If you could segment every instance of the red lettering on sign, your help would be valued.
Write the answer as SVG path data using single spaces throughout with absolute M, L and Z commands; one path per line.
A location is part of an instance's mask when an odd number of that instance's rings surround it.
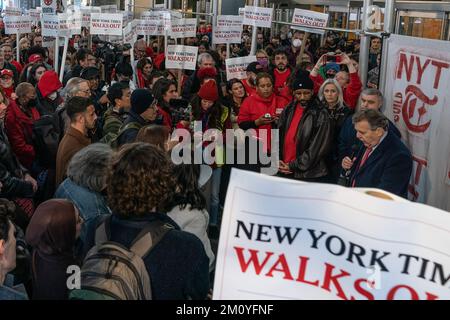
M 439 97 L 435 96 L 431 99 L 423 93 L 423 91 L 418 87 L 414 85 L 408 85 L 405 91 L 406 96 L 405 101 L 403 105 L 402 112 L 403 119 L 406 125 L 410 131 L 418 133 L 422 133 L 426 131 L 431 124 L 431 120 L 424 123 L 421 123 L 422 118 L 427 112 L 425 105 L 436 105 Z M 418 113 L 417 123 L 413 124 L 411 120 L 415 114 L 416 110 Z M 419 99 L 422 103 L 422 105 L 416 109 L 416 105 Z
M 421 176 L 423 167 L 427 167 L 427 161 L 423 159 L 421 159 L 413 155 L 412 157 L 413 163 L 417 163 L 417 166 L 415 172 L 413 171 L 412 175 L 413 179 L 413 184 L 410 184 L 408 188 L 409 193 L 411 194 L 413 199 L 411 200 L 416 201 L 419 197 L 419 193 L 417 189 L 416 191 L 416 186 L 418 186 L 420 181 Z

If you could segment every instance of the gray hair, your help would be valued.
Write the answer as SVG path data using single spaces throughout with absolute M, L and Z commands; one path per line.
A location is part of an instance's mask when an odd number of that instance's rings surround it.
M 344 103 L 343 95 L 343 91 L 337 80 L 333 79 L 328 79 L 324 81 L 319 90 L 318 95 L 320 101 L 325 101 L 324 98 L 324 92 L 325 86 L 329 84 L 333 84 L 336 88 L 338 92 L 338 103 L 339 105 L 343 105 Z
M 198 61 L 197 59 L 198 65 L 201 65 L 204 61 L 205 60 L 213 60 L 215 62 L 213 58 L 210 53 L 205 52 L 203 53 L 198 56 Z
M 380 106 L 381 105 L 379 109 L 382 110 L 384 105 L 384 98 L 382 93 L 379 89 L 375 88 L 365 88 L 361 93 L 359 98 L 357 111 L 358 110 L 360 109 L 361 102 L 361 98 L 363 95 L 365 96 L 374 95 L 372 96 L 377 96 L 380 102 Z
M 69 80 L 66 85 L 62 91 L 62 95 L 65 99 L 65 100 L 70 98 L 74 96 L 80 89 L 80 84 L 84 82 L 86 82 L 88 81 L 79 77 L 74 77 Z
M 113 154 L 113 150 L 109 145 L 100 143 L 94 143 L 82 149 L 72 157 L 67 170 L 67 176 L 76 184 L 95 192 L 100 192 L 105 189 L 107 175 Z
M 386 131 L 388 130 L 389 122 L 388 118 L 382 113 L 380 111 L 371 109 L 367 109 L 367 110 L 358 111 L 357 113 L 353 115 L 352 119 L 352 123 L 355 124 L 362 121 L 367 121 L 371 129 L 372 130 L 376 130 L 377 128 L 381 128 L 385 130 Z

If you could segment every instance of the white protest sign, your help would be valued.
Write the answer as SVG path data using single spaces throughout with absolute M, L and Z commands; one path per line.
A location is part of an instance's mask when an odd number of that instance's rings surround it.
M 41 12 L 40 12 L 36 9 L 29 9 L 27 12 L 27 13 L 30 17 L 33 23 L 35 24 L 41 20 Z
M 31 31 L 31 17 L 29 16 L 7 16 L 3 18 L 3 19 L 5 27 L 5 34 L 15 34 L 20 33 L 18 34 L 30 33 Z
M 42 34 L 43 37 L 56 37 L 58 36 L 59 28 L 59 22 L 58 15 L 50 14 L 43 14 L 42 17 L 42 22 L 41 26 Z
M 150 35 L 161 36 L 165 35 L 165 31 L 166 29 L 164 25 L 161 21 L 142 19 L 141 20 L 137 20 L 138 22 L 136 29 L 136 33 L 139 35 Z
M 150 20 L 160 24 L 164 26 L 166 30 L 170 31 L 171 25 L 171 13 L 167 11 L 145 11 L 147 12 L 142 12 L 141 17 L 141 19 L 146 20 Z
M 450 300 L 449 282 L 450 254 L 450 216 L 448 212 L 412 202 L 381 199 L 356 190 L 335 185 L 297 182 L 290 180 L 247 171 L 233 170 L 231 176 L 222 220 L 214 286 L 214 299 L 243 299 L 247 300 L 276 299 L 298 299 L 302 300 L 331 299 L 348 300 L 437 299 Z
M 137 39 L 136 28 L 136 21 L 134 20 L 126 26 L 123 30 L 123 43 L 125 44 L 129 43 L 128 44 L 134 45 Z
M 313 11 L 306 10 L 300 9 L 295 9 L 292 21 L 296 26 L 291 26 L 292 29 L 300 30 L 311 33 L 324 34 L 325 30 L 315 29 L 313 28 L 315 27 L 327 28 L 328 18 L 328 14 L 321 13 Z
M 219 29 L 218 27 L 213 29 L 213 33 L 212 42 L 215 44 L 226 44 L 237 43 L 241 43 L 242 39 L 242 29 L 240 30 L 227 30 Z
M 245 6 L 244 16 L 243 20 L 243 24 L 261 27 L 271 28 L 272 19 L 273 15 L 273 8 L 269 8 L 249 6 Z
M 70 31 L 68 21 L 68 14 L 66 13 L 59 13 L 57 14 L 59 22 L 58 24 L 59 26 L 59 30 L 58 35 L 61 37 L 69 37 L 70 35 Z
M 246 73 L 246 69 L 249 64 L 257 61 L 256 56 L 247 56 L 243 57 L 233 58 L 227 59 L 225 60 L 226 66 L 227 81 L 228 81 L 234 78 L 239 79 L 243 79 L 247 78 Z
M 238 13 L 239 11 L 239 16 L 244 17 L 245 9 L 246 8 L 239 8 Z
M 195 70 L 197 61 L 198 47 L 178 45 L 169 45 L 167 47 L 166 68 L 169 69 Z
M 117 5 L 104 5 L 100 6 L 101 10 L 102 13 L 117 13 Z
M 169 35 L 174 38 L 179 38 L 196 37 L 197 21 L 197 19 L 193 18 L 189 19 L 172 19 L 171 24 L 171 31 Z
M 413 168 L 408 190 L 410 200 L 426 203 L 450 211 L 450 186 L 447 182 L 450 176 L 450 114 L 450 92 L 449 88 L 450 78 L 450 42 L 395 35 L 388 40 L 387 70 L 385 92 L 385 113 L 393 122 L 400 131 L 403 140 L 412 153 Z
M 243 17 L 241 16 L 227 15 L 219 15 L 217 18 L 217 28 L 220 30 L 235 30 L 242 31 L 243 27 Z
M 57 6 L 57 0 L 43 0 L 42 2 L 41 0 L 42 13 L 45 14 L 56 14 Z
M 79 11 L 82 13 L 82 27 L 90 28 L 90 19 L 91 13 L 101 13 L 101 8 L 99 7 L 81 7 Z
M 3 12 L 5 16 L 21 16 L 22 14 L 22 9 L 20 8 L 12 7 L 8 7 L 8 6 L 3 9 Z
M 165 8 L 165 4 L 163 3 L 161 4 L 154 4 L 154 8 L 157 9 L 164 9 Z
M 101 13 L 91 13 L 90 29 L 90 33 L 94 35 L 111 35 L 122 36 L 123 31 L 122 30 L 122 19 L 123 17 L 121 13 L 111 13 L 107 14 Z

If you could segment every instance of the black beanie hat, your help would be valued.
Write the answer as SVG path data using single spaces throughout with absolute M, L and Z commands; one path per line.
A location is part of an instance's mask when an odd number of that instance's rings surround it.
M 153 95 L 151 93 L 148 89 L 137 89 L 132 92 L 130 101 L 131 103 L 131 111 L 139 115 L 143 113 L 149 108 L 152 103 L 154 99 Z
M 298 72 L 294 80 L 291 85 L 292 92 L 293 91 L 300 89 L 308 89 L 313 90 L 314 88 L 314 82 L 310 79 L 310 75 L 308 71 L 302 71 Z

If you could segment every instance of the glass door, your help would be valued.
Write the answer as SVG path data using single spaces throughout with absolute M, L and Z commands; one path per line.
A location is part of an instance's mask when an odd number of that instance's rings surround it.
M 396 33 L 403 35 L 426 38 L 433 39 L 444 39 L 444 12 L 429 12 L 407 11 L 399 11 L 397 14 L 397 20 Z

